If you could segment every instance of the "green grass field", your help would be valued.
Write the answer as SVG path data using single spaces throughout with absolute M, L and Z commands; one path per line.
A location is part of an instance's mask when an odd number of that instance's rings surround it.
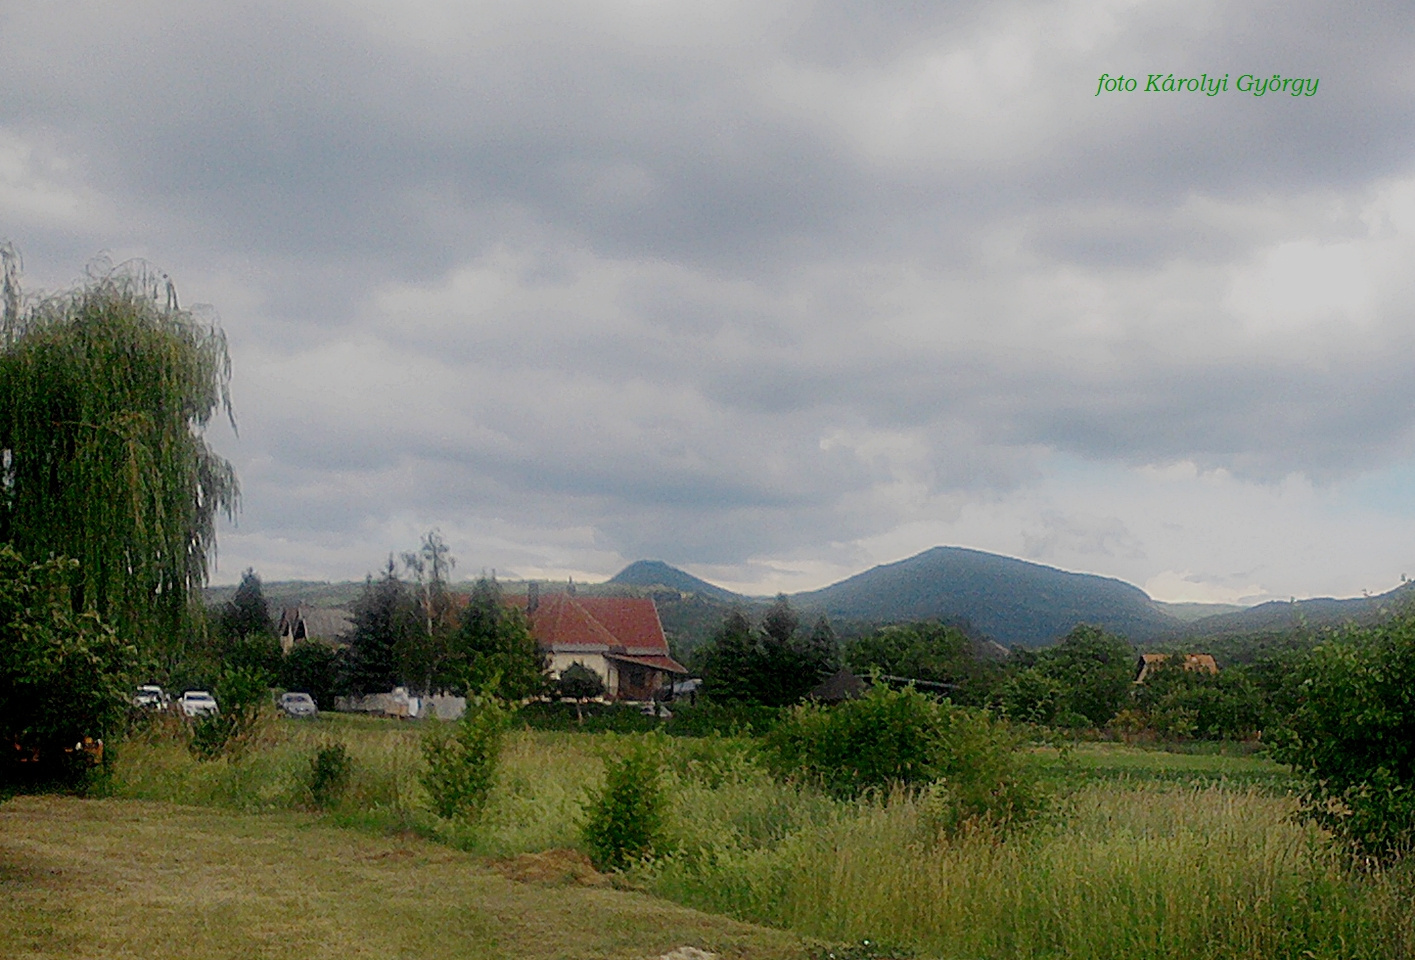
M 390 958 L 525 958 L 529 960 L 654 957 L 688 944 L 730 957 L 782 960 L 807 956 L 798 938 L 685 909 L 643 894 L 600 887 L 513 882 L 469 855 L 408 836 L 383 837 L 326 826 L 309 816 L 294 814 L 251 815 L 149 802 L 38 797 L 16 799 L 0 807 L 0 952 L 8 960 L 129 960 L 172 957 L 187 960 L 383 960 Z
M 1252 751 L 1176 753 L 1100 742 L 1032 750 L 1031 763 L 1055 796 L 1050 813 L 1040 822 L 1002 837 L 983 831 L 956 837 L 941 830 L 940 796 L 929 792 L 840 801 L 803 786 L 780 783 L 754 762 L 748 741 L 709 738 L 669 740 L 662 749 L 671 808 L 672 849 L 617 881 L 678 904 L 832 943 L 884 942 L 914 956 L 974 960 L 1307 958 L 1329 960 L 1407 956 L 1415 950 L 1415 884 L 1404 870 L 1355 870 L 1298 816 L 1289 772 Z M 421 856 L 454 856 L 470 871 L 520 855 L 578 847 L 582 804 L 618 741 L 611 735 L 522 731 L 508 735 L 488 809 L 476 827 L 453 825 L 433 817 L 419 783 L 418 726 L 395 721 L 327 715 L 314 723 L 274 721 L 260 745 L 240 759 L 199 764 L 177 743 L 159 736 L 127 743 L 119 758 L 113 805 L 133 824 L 148 817 L 159 834 L 173 807 L 134 803 L 179 804 L 193 831 L 203 817 L 255 834 L 318 836 L 325 861 L 343 844 L 414 843 Z M 299 812 L 310 804 L 303 780 L 317 746 L 338 741 L 353 757 L 353 777 L 344 799 L 323 816 Z M 469 910 L 477 911 L 482 888 L 465 888 Z M 751 947 L 743 956 L 772 956 L 772 943 Z M 652 956 L 660 940 L 645 940 L 639 956 Z

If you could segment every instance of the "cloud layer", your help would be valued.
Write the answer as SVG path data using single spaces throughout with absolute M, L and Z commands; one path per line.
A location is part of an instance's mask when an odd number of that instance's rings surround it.
M 1415 245 L 1415 62 L 1410 21 L 1398 4 L 1129 2 L 664 4 L 230 3 L 197 6 L 152 2 L 0 8 L 0 231 L 24 249 L 31 283 L 61 286 L 96 252 L 153 258 L 194 298 L 214 303 L 233 343 L 240 436 L 219 438 L 243 475 L 247 512 L 223 541 L 222 578 L 251 562 L 269 576 L 355 576 L 437 524 L 469 567 L 538 575 L 602 575 L 639 556 L 658 556 L 749 589 L 801 588 L 945 541 L 1126 577 L 1173 597 L 1343 592 L 1397 573 L 1412 514 L 1394 498 L 1368 509 L 1361 484 L 1405 476 L 1415 424 L 1411 310 Z M 1095 94 L 1100 74 L 1230 75 L 1227 93 Z M 1240 73 L 1321 78 L 1316 97 L 1254 96 L 1231 89 Z M 1301 564 L 1285 559 L 1294 529 L 1319 548 Z

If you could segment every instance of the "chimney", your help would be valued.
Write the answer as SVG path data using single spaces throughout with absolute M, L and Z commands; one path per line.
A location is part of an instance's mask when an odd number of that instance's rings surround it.
M 534 614 L 539 605 L 539 593 L 537 581 L 531 581 L 528 586 L 526 611 L 528 615 Z

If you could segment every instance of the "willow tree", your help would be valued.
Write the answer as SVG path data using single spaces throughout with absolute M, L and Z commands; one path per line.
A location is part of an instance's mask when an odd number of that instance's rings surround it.
M 18 294 L 14 250 L 0 247 L 4 267 L 3 321 L 0 325 L 0 538 L 31 560 L 63 555 L 79 561 L 73 592 L 76 607 L 97 612 L 124 636 L 151 649 L 153 641 L 183 639 L 190 626 L 196 591 L 205 583 L 214 549 L 216 514 L 233 514 L 238 496 L 233 467 L 210 448 L 203 434 L 218 410 L 231 417 L 229 393 L 230 362 L 223 333 L 179 306 L 172 282 L 142 265 L 91 273 L 89 280 L 66 292 L 25 303 Z

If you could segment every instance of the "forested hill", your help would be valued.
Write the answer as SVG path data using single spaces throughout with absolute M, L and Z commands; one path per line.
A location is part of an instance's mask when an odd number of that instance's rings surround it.
M 640 560 L 630 564 L 609 580 L 608 583 L 636 587 L 663 587 L 726 603 L 745 602 L 748 598 L 712 584 L 661 561 Z
M 821 590 L 793 595 L 792 602 L 806 614 L 823 613 L 833 618 L 875 621 L 927 619 L 965 620 L 980 633 L 1004 645 L 1042 646 L 1054 642 L 1079 623 L 1096 624 L 1138 643 L 1176 631 L 1181 621 L 1162 612 L 1141 589 L 1122 581 L 1089 574 L 1073 573 L 1034 563 L 965 548 L 937 547 L 905 560 L 876 567 Z
M 1139 643 L 1180 631 L 1184 622 L 1166 613 L 1139 588 L 1112 578 L 1076 573 L 980 551 L 953 547 L 938 547 L 908 559 L 869 570 L 823 589 L 791 595 L 791 601 L 807 618 L 823 614 L 834 620 L 855 623 L 877 623 L 929 619 L 968 623 L 974 631 L 1004 645 L 1042 646 L 1057 640 L 1079 623 L 1097 624 Z M 622 570 L 610 583 L 641 588 L 664 587 L 715 604 L 749 606 L 762 601 L 730 592 L 659 561 L 640 561 Z M 666 629 L 675 621 L 672 598 L 659 598 Z M 696 631 L 682 630 L 688 646 L 705 638 L 685 635 Z
M 1415 602 L 1415 583 L 1406 583 L 1383 594 L 1348 599 L 1316 598 L 1288 602 L 1276 601 L 1260 604 L 1240 611 L 1199 619 L 1185 625 L 1176 635 L 1183 638 L 1224 636 L 1253 633 L 1336 627 L 1351 623 L 1364 624 L 1377 621 Z

